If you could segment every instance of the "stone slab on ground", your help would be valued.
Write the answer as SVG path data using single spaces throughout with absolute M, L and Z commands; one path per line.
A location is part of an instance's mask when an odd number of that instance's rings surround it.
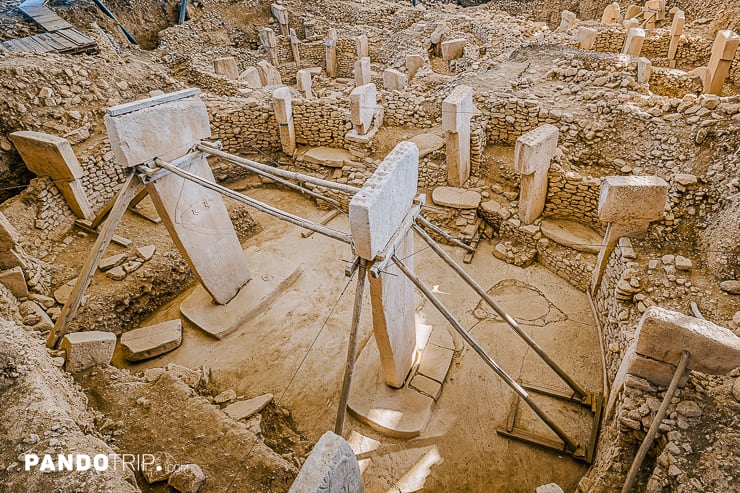
M 337 168 L 349 165 L 353 162 L 353 155 L 348 151 L 344 149 L 321 146 L 311 148 L 304 154 L 303 159 L 307 162 Z
M 110 364 L 115 348 L 116 342 L 116 338 L 115 334 L 109 332 L 95 331 L 86 331 L 66 334 L 62 340 L 60 348 L 66 352 L 65 365 L 66 370 L 73 373 L 97 366 Z
M 419 159 L 433 152 L 442 148 L 445 144 L 445 139 L 437 135 L 429 133 L 423 133 L 415 136 L 409 140 L 417 145 L 419 149 Z
M 0 284 L 4 285 L 16 298 L 25 298 L 29 295 L 25 278 L 22 269 L 18 266 L 13 268 L 0 272 Z
M 589 227 L 580 223 L 573 221 L 558 219 L 544 219 L 540 227 L 543 235 L 558 244 L 583 252 L 598 254 L 600 250 L 602 241 L 602 236 Z
M 77 277 L 68 281 L 64 284 L 54 291 L 54 298 L 58 303 L 63 305 L 66 304 L 77 281 Z
M 100 260 L 98 267 L 101 271 L 106 271 L 111 269 L 117 266 L 122 264 L 128 257 L 128 253 L 122 253 L 106 257 Z
M 181 302 L 180 311 L 185 317 L 208 334 L 220 339 L 232 332 L 245 322 L 267 309 L 272 300 L 291 286 L 303 271 L 301 266 L 289 260 L 252 247 L 243 252 L 249 262 L 256 267 L 253 277 L 226 306 L 214 304 L 210 296 L 202 286 L 198 286 Z
M 121 337 L 120 342 L 123 354 L 126 359 L 133 362 L 152 358 L 166 353 L 175 349 L 181 345 L 182 341 L 182 324 L 180 319 L 174 319 L 154 325 L 140 328 L 126 332 Z
M 374 337 L 370 340 L 358 357 L 348 403 L 348 409 L 351 415 L 380 433 L 399 438 L 411 438 L 420 435 L 428 424 L 436 398 L 440 395 L 445 378 L 452 362 L 454 344 L 450 335 L 444 328 L 432 329 L 431 335 L 417 334 L 417 348 L 421 347 L 419 362 L 412 370 L 404 386 L 399 389 L 394 389 L 386 385 L 377 347 Z M 420 326 L 422 330 L 429 330 L 430 326 Z M 426 394 L 434 391 L 434 396 Z
M 473 209 L 477 208 L 481 200 L 481 196 L 478 192 L 455 187 L 442 186 L 434 189 L 432 193 L 432 200 L 437 205 L 461 209 Z
M 239 420 L 248 418 L 254 414 L 259 412 L 273 400 L 273 394 L 269 393 L 244 401 L 234 402 L 223 409 L 224 412 L 233 419 L 238 421 Z
M 319 440 L 308 457 L 291 487 L 288 493 L 342 493 L 346 492 L 359 493 L 364 493 L 364 485 L 358 462 L 351 447 L 342 437 L 331 432 L 326 432 Z

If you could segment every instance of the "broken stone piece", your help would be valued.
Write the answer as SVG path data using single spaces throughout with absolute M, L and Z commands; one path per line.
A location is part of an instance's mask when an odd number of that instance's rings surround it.
M 728 280 L 720 282 L 720 289 L 731 294 L 735 295 L 740 294 L 740 280 Z
M 175 349 L 181 345 L 182 341 L 182 327 L 180 319 L 176 319 L 150 326 L 128 331 L 121 336 L 121 347 L 125 358 L 129 361 L 139 361 L 155 357 L 166 353 Z
M 233 400 L 237 397 L 236 393 L 233 389 L 229 389 L 214 397 L 214 403 L 218 404 L 222 404 Z
M 78 332 L 64 335 L 60 348 L 66 352 L 66 358 L 65 369 L 70 372 L 73 373 L 97 366 L 110 364 L 114 352 L 116 341 L 116 337 L 113 333 L 98 331 L 89 331 L 85 332 Z
M 432 199 L 435 204 L 448 207 L 462 209 L 473 209 L 477 208 L 481 201 L 481 197 L 480 193 L 471 190 L 467 190 L 462 188 L 442 186 L 434 189 L 432 193 Z
M 63 305 L 66 304 L 77 281 L 77 277 L 68 281 L 63 285 L 58 288 L 54 293 L 54 298 L 58 303 Z
M 273 394 L 268 393 L 245 401 L 239 401 L 229 405 L 223 411 L 234 420 L 239 420 L 247 418 L 261 411 L 267 404 L 273 400 Z
M 290 489 L 288 493 L 320 492 L 335 493 L 343 492 L 364 493 L 364 486 L 358 462 L 352 449 L 342 437 L 327 431 L 319 440 L 304 464 Z
M 138 247 L 137 250 L 138 255 L 145 261 L 149 261 L 153 256 L 156 250 L 156 245 L 148 245 L 146 246 Z
M 119 281 L 123 280 L 126 276 L 126 272 L 123 267 L 119 266 L 111 269 L 106 272 L 106 277 L 114 280 Z
M 125 252 L 120 254 L 118 254 L 104 258 L 99 262 L 98 267 L 101 271 L 107 271 L 122 264 L 126 260 L 128 256 Z
M 196 464 L 185 464 L 180 466 L 169 476 L 168 485 L 181 493 L 197 493 L 206 481 L 205 475 L 200 467 Z
M 175 458 L 168 452 L 159 451 L 153 454 L 153 463 L 149 463 L 149 461 L 142 461 L 142 474 L 149 485 L 150 484 L 167 480 L 170 476 L 177 466 Z
M 20 267 L 14 267 L 11 269 L 0 272 L 0 284 L 4 285 L 16 298 L 24 298 L 28 297 L 28 291 L 24 274 Z
M 195 369 L 191 369 L 174 363 L 167 364 L 166 370 L 176 377 L 180 379 L 189 386 L 194 388 L 198 386 L 200 383 L 202 375 L 201 371 Z
M 144 264 L 143 263 L 139 261 L 132 261 L 126 262 L 122 267 L 127 274 L 129 274 L 135 271 L 140 267 Z
M 685 257 L 679 255 L 675 257 L 675 267 L 677 270 L 681 270 L 685 271 L 689 270 L 694 266 L 691 260 Z

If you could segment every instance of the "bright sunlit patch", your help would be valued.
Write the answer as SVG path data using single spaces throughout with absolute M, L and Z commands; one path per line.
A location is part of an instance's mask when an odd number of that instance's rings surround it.
M 363 435 L 355 431 L 351 431 L 348 443 L 356 455 L 358 455 L 373 451 L 379 448 L 382 443 L 378 441 Z M 371 458 L 359 460 L 358 463 L 362 475 L 369 466 L 371 462 Z
M 439 288 L 439 285 L 434 285 L 432 289 L 432 293 L 435 294 L 449 294 L 449 293 L 441 291 Z
M 386 428 L 393 429 L 401 420 L 403 416 L 402 412 L 393 409 L 373 408 L 368 414 L 368 419 Z
M 443 459 L 440 454 L 437 446 L 432 446 L 430 450 L 423 455 L 398 481 L 393 489 L 388 491 L 407 493 L 418 491 L 422 489 L 428 476 L 430 475 L 432 466 L 443 463 Z

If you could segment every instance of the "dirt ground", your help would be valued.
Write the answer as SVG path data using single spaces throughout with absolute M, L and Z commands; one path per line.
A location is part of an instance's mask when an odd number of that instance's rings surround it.
M 173 363 L 193 368 L 205 365 L 211 370 L 212 384 L 220 390 L 232 389 L 250 398 L 270 391 L 278 403 L 290 408 L 299 428 L 314 439 L 333 427 L 341 383 L 355 285 L 344 276 L 344 266 L 352 258 L 348 246 L 318 235 L 303 239 L 298 228 L 259 213 L 253 213 L 263 230 L 243 244 L 280 255 L 303 266 L 303 274 L 288 292 L 282 293 L 264 312 L 222 340 L 215 340 L 184 320 L 184 344 L 174 352 L 140 364 L 129 365 L 118 354 L 113 362 L 136 372 Z M 532 491 L 536 486 L 554 481 L 571 491 L 587 468 L 570 458 L 498 437 L 495 427 L 504 425 L 512 392 L 457 335 L 454 362 L 425 433 L 410 441 L 385 438 L 349 417 L 344 434 L 360 456 L 367 491 L 468 491 Z M 543 296 L 527 288 L 516 290 L 499 301 L 521 322 L 529 334 L 589 391 L 601 391 L 601 368 L 597 334 L 586 296 L 538 264 L 523 270 L 500 261 L 491 254 L 492 245 L 483 242 L 467 270 L 486 288 L 512 279 L 536 288 Z M 515 378 L 561 388 L 565 387 L 505 324 L 475 312 L 479 299 L 418 239 L 414 256 L 415 268 L 493 358 Z M 253 197 L 309 218 L 317 219 L 325 213 L 296 193 L 271 189 L 256 189 L 249 192 Z M 591 419 L 574 407 L 539 397 L 539 402 L 576 437 L 588 437 Z M 154 314 L 145 324 L 179 317 L 178 303 L 190 293 L 189 289 Z M 419 319 L 438 327 L 447 324 L 432 306 L 419 300 Z M 365 296 L 362 323 L 362 343 L 368 342 L 372 331 L 368 294 Z M 332 228 L 346 231 L 349 226 L 345 215 L 330 222 Z M 462 250 L 444 247 L 461 263 Z M 525 426 L 540 426 L 524 412 Z M 542 327 L 544 318 L 556 320 Z M 252 266 L 258 276 L 260 266 Z

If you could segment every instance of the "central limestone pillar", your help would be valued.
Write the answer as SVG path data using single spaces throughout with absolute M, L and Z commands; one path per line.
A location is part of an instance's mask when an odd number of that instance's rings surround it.
M 473 90 L 470 86 L 461 85 L 454 88 L 448 97 L 442 102 L 442 128 L 446 133 L 446 155 L 448 178 L 449 185 L 456 187 L 461 187 L 469 177 L 471 169 L 470 158 L 470 121 L 473 115 L 474 109 L 472 98 Z
M 532 130 L 518 138 L 515 145 L 514 162 L 514 169 L 522 174 L 521 181 L 519 205 L 519 219 L 525 224 L 531 224 L 544 210 L 547 192 L 548 174 L 551 160 L 554 156 L 557 149 L 559 132 L 558 128 L 550 124 L 546 124 Z
M 352 199 L 349 205 L 350 226 L 356 255 L 371 262 L 380 254 L 391 240 L 412 206 L 417 189 L 419 152 L 417 146 L 410 142 L 401 142 L 388 155 L 360 191 Z M 412 284 L 394 264 L 390 263 L 377 279 L 370 277 L 370 287 L 374 332 L 379 352 L 385 380 L 388 386 L 399 388 L 403 386 L 413 364 L 416 341 L 414 289 Z M 413 234 L 409 230 L 395 251 L 411 269 L 413 265 Z

